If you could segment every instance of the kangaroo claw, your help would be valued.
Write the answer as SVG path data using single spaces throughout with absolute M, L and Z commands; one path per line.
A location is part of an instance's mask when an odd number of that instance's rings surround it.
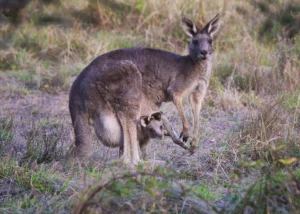
M 189 148 L 190 153 L 191 155 L 194 154 L 195 150 L 196 147 L 193 145 L 192 144 Z
M 189 137 L 189 136 L 184 135 L 184 134 L 182 131 L 179 138 L 185 143 L 186 143 Z

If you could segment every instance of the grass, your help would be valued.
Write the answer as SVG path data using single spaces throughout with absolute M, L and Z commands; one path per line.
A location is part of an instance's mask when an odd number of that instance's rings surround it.
M 39 169 L 32 169 L 26 166 L 24 167 L 20 167 L 17 162 L 9 160 L 4 160 L 1 164 L 0 172 L 0 176 L 1 180 L 6 182 L 10 187 L 10 189 L 6 191 L 6 194 L 11 194 L 11 197 L 7 198 L 3 201 L 6 204 L 1 204 L 0 208 L 1 212 L 24 212 L 28 213 L 31 212 L 35 212 L 42 208 L 46 212 L 53 212 L 56 210 L 58 211 L 65 206 L 62 204 L 58 204 L 54 206 L 58 201 L 63 200 L 67 203 L 68 201 L 68 196 L 73 195 L 68 193 L 69 189 L 69 180 L 59 179 L 55 174 L 51 173 L 47 167 L 39 167 Z M 3 191 L 5 187 L 1 181 L 1 190 Z M 47 203 L 41 203 L 40 200 L 47 200 Z
M 11 117 L 12 118 L 7 118 L 0 120 L 0 141 L 3 142 L 8 142 L 12 140 L 13 138 L 13 134 L 12 136 L 11 131 L 13 124 L 13 118 Z
M 296 0 L 286 1 L 235 1 L 231 0 L 203 1 L 189 1 L 130 0 L 118 1 L 88 0 L 44 1 L 32 0 L 20 12 L 19 17 L 8 18 L 0 14 L 0 140 L 0 213 L 72 213 L 80 206 L 87 212 L 95 213 L 99 212 L 200 213 L 299 213 L 300 171 L 299 167 L 300 149 L 299 83 L 300 79 L 299 65 L 300 47 L 298 6 Z M 118 150 L 102 146 L 95 137 L 92 151 L 87 167 L 81 168 L 73 161 L 72 152 L 74 138 L 68 108 L 68 94 L 75 77 L 97 56 L 115 49 L 137 46 L 146 46 L 186 54 L 188 41 L 180 26 L 181 17 L 185 16 L 199 22 L 212 18 L 216 13 L 221 13 L 222 26 L 216 38 L 214 71 L 200 118 L 200 141 L 194 155 L 190 156 L 166 138 L 160 141 L 154 140 L 149 146 L 150 159 L 166 160 L 168 164 L 166 168 L 139 166 L 135 173 L 124 168 L 117 162 Z M 182 130 L 177 111 L 170 103 L 161 107 L 176 130 Z M 192 121 L 190 110 L 184 106 L 188 119 Z M 199 14 L 199 8 L 204 12 Z

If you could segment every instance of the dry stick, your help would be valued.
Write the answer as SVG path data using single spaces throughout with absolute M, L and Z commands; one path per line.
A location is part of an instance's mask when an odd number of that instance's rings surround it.
M 204 16 L 204 15 L 203 0 L 200 0 L 199 3 L 199 23 L 201 28 L 203 28 L 206 22 Z
M 79 214 L 83 213 L 84 210 L 87 205 L 88 201 L 92 198 L 99 192 L 108 187 L 114 182 L 120 180 L 131 178 L 139 176 L 159 176 L 165 178 L 167 178 L 166 175 L 165 175 L 158 173 L 140 172 L 136 172 L 136 173 L 124 175 L 117 177 L 112 178 L 111 180 L 103 184 L 100 184 L 89 191 L 88 190 L 83 194 L 85 195 L 81 202 L 78 206 L 74 208 L 73 214 Z M 181 184 L 181 187 L 185 189 L 189 189 L 189 191 L 196 193 L 198 196 L 198 193 L 193 190 L 194 189 L 188 188 L 185 184 Z M 215 210 L 217 209 L 213 206 L 211 207 Z M 202 200 L 205 202 L 205 201 L 203 198 Z
M 227 12 L 228 1 L 227 0 L 223 0 L 223 7 L 222 12 L 222 16 L 225 16 L 226 10 Z
M 185 198 L 181 209 L 180 214 L 184 213 L 183 212 L 186 201 L 186 198 Z
M 139 175 L 144 175 L 142 176 L 148 175 L 150 176 L 159 175 L 157 174 L 143 172 L 139 172 L 137 173 L 131 174 L 129 175 L 125 175 L 117 177 L 112 178 L 111 180 L 103 184 L 100 184 L 92 189 L 90 192 L 87 190 L 83 199 L 82 198 L 82 202 L 76 207 L 75 208 L 73 212 L 75 214 L 82 214 L 89 200 L 95 196 L 96 194 L 109 186 L 114 182 L 119 180 L 124 179 L 135 177 Z

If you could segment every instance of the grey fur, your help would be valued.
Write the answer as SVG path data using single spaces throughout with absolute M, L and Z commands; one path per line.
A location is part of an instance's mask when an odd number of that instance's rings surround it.
M 74 82 L 70 94 L 69 106 L 75 133 L 76 153 L 82 157 L 86 156 L 88 146 L 91 140 L 89 128 L 87 125 L 89 120 L 103 121 L 103 118 L 110 116 L 116 118 L 115 124 L 120 124 L 124 145 L 124 151 L 123 160 L 125 164 L 131 164 L 136 165 L 140 160 L 138 152 L 137 133 L 137 120 L 143 115 L 151 115 L 158 110 L 163 102 L 168 102 L 172 101 L 178 109 L 183 125 L 182 137 L 185 143 L 189 137 L 189 124 L 183 110 L 182 104 L 183 98 L 188 97 L 192 108 L 194 124 L 193 136 L 190 147 L 194 149 L 198 141 L 199 119 L 199 115 L 202 103 L 207 90 L 212 69 L 213 51 L 212 35 L 218 30 L 219 22 L 219 14 L 202 29 L 197 28 L 193 22 L 185 18 L 182 21 L 185 30 L 191 38 L 188 56 L 182 56 L 166 51 L 148 48 L 136 48 L 120 49 L 101 55 L 94 60 L 82 71 Z M 175 138 L 176 142 L 186 148 L 187 146 L 182 142 Z M 111 136 L 108 132 L 106 136 Z

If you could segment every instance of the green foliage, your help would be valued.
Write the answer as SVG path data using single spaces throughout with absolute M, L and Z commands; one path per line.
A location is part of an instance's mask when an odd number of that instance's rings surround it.
M 0 119 L 0 144 L 1 142 L 0 147 L 2 144 L 2 143 L 11 141 L 13 138 L 13 136 L 11 132 L 12 132 L 13 122 L 13 117 L 9 117 L 11 118 Z M 1 146 L 0 148 L 1 150 Z
M 284 94 L 285 99 L 283 105 L 287 110 L 295 111 L 295 110 L 299 109 L 300 105 L 300 95 L 299 97 L 300 91 L 298 90 L 297 89 L 294 93 L 290 93 Z
M 211 201 L 215 199 L 217 195 L 210 190 L 208 186 L 204 184 L 205 185 L 198 186 L 194 186 L 193 188 L 195 192 L 197 192 L 198 197 L 203 199 L 207 201 Z
M 252 183 L 243 196 L 237 193 L 229 194 L 227 199 L 229 204 L 231 204 L 224 213 L 243 213 L 247 210 L 250 210 L 255 213 L 265 213 L 269 212 L 274 213 L 296 213 L 300 211 L 300 200 L 298 195 L 299 193 L 300 180 L 288 169 L 288 173 L 283 171 L 281 166 L 276 163 L 270 165 L 266 163 L 260 168 L 260 174 L 256 180 Z M 250 168 L 253 167 L 249 165 Z
M 146 6 L 146 1 L 142 0 L 138 0 L 135 7 L 140 13 L 142 13 Z
M 52 190 L 51 182 L 51 178 L 45 169 L 41 169 L 35 172 L 36 171 L 30 171 L 29 168 L 25 167 L 21 168 L 18 166 L 17 162 L 5 160 L 0 166 L 0 178 L 6 178 L 10 177 L 11 178 L 21 187 L 27 190 L 33 188 L 43 192 L 51 192 Z
M 191 213 L 200 212 L 212 212 L 211 206 L 204 200 L 208 200 L 212 199 L 212 195 L 208 189 L 208 187 L 204 185 L 199 186 L 189 185 L 184 182 L 177 181 L 176 177 L 177 173 L 170 170 L 163 169 L 164 173 L 150 172 L 141 171 L 133 174 L 129 173 L 113 178 L 106 183 L 97 184 L 93 187 L 89 187 L 89 190 L 82 196 L 75 209 L 79 212 L 92 209 L 96 212 L 100 212 L 104 207 L 107 212 L 126 212 L 131 211 L 132 206 L 130 207 L 124 206 L 129 203 L 134 205 L 134 209 L 140 209 L 149 212 L 162 212 L 163 210 L 169 212 L 178 212 L 180 207 L 181 212 L 187 212 Z M 98 201 L 101 200 L 101 206 L 88 206 L 95 203 L 92 201 Z M 161 171 L 163 168 L 156 168 L 155 171 Z
M 238 141 L 240 147 L 239 151 L 241 160 L 235 164 L 238 170 L 235 170 L 236 180 L 240 180 L 243 175 L 241 172 L 257 173 L 242 195 L 237 192 L 229 194 L 227 199 L 229 204 L 226 209 L 222 209 L 226 213 L 243 213 L 248 210 L 254 213 L 298 213 L 300 209 L 299 193 L 300 181 L 297 175 L 298 171 L 298 160 L 300 153 L 299 141 L 294 136 L 293 131 L 294 127 L 290 127 L 289 132 L 284 132 L 284 126 L 291 118 L 286 118 L 285 114 L 280 106 L 284 103 L 282 97 L 276 99 L 262 106 L 254 118 L 243 125 Z
M 69 186 L 70 178 L 66 181 L 61 180 L 56 177 L 47 167 L 35 168 L 33 169 L 27 166 L 20 167 L 17 162 L 5 159 L 0 163 L 0 187 L 3 188 L 2 183 L 4 180 L 9 186 L 9 188 L 3 189 L 6 191 L 6 195 L 1 198 L 5 201 L 5 205 L 0 203 L 0 212 L 10 212 L 27 213 L 31 213 L 35 212 L 43 207 L 43 210 L 51 210 L 53 211 L 62 208 L 67 209 L 66 198 L 64 200 L 64 205 L 57 203 L 57 199 L 62 200 L 66 191 Z M 48 198 L 47 203 L 43 202 L 44 197 Z
M 110 33 L 109 33 L 101 31 L 97 33 L 96 38 L 101 41 L 102 40 L 111 40 L 115 41 L 112 43 L 110 41 L 107 48 L 110 50 L 113 50 L 121 48 L 127 48 L 132 47 L 138 42 L 136 37 L 133 41 L 133 38 L 129 35 Z

